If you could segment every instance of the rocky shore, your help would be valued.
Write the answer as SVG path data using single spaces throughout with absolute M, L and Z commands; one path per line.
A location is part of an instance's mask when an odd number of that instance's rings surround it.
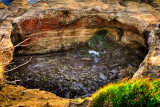
M 26 0 L 15 0 L 7 7 L 1 1 L 0 4 L 0 57 L 0 80 L 4 80 L 4 72 L 10 81 L 19 80 L 16 84 L 22 85 L 28 88 L 36 88 L 52 92 L 59 96 L 67 98 L 73 98 L 90 96 L 94 92 L 101 87 L 110 82 L 121 80 L 129 76 L 129 78 L 138 79 L 143 77 L 158 78 L 160 77 L 160 33 L 160 17 L 159 6 L 156 1 L 152 2 L 151 5 L 141 2 L 129 1 L 125 0 L 121 1 L 117 0 L 104 0 L 100 1 L 94 0 L 85 1 L 77 0 L 66 0 L 68 1 L 60 0 L 41 0 L 31 6 Z M 7 98 L 3 97 L 9 95 L 3 95 L 3 86 L 0 92 L 0 97 L 3 96 L 2 101 L 4 106 Z M 13 70 L 10 70 L 28 61 L 30 58 L 31 60 L 25 65 Z

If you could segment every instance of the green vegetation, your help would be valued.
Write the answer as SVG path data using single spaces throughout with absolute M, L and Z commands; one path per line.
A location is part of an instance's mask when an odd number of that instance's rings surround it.
M 79 49 L 82 54 L 83 52 L 83 57 L 86 57 L 91 58 L 95 57 L 95 55 L 90 53 L 89 54 L 89 50 L 93 50 L 99 53 L 101 54 L 99 55 L 103 54 L 104 50 L 108 48 L 114 48 L 115 44 L 112 40 L 115 40 L 113 35 L 110 34 L 110 32 L 109 34 L 107 30 L 102 30 L 98 32 L 94 34 L 94 35 L 88 43 L 89 44 L 87 44 L 84 46 L 78 48 L 78 51 Z M 71 54 L 72 56 L 72 53 Z
M 160 106 L 160 79 L 154 80 L 145 79 L 141 79 L 139 80 L 133 80 L 125 81 L 118 83 L 112 83 L 104 87 L 99 90 L 93 95 L 92 106 L 95 107 L 100 107 L 112 105 L 114 107 L 158 107 L 159 104 Z
M 47 82 L 48 80 L 45 76 L 43 79 L 44 82 Z
M 97 32 L 88 43 L 88 47 L 89 47 L 94 50 L 98 51 L 102 51 L 106 48 L 112 48 L 112 46 L 113 44 L 108 42 L 105 38 L 106 38 L 108 31 L 104 30 Z

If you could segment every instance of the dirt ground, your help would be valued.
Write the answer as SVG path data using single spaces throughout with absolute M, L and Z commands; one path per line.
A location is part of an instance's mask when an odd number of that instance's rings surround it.
M 61 98 L 52 93 L 45 91 L 41 91 L 38 89 L 27 89 L 19 85 L 11 85 L 5 84 L 0 90 L 0 107 L 6 107 L 10 106 L 15 107 L 68 107 L 69 105 L 70 99 L 67 99 Z

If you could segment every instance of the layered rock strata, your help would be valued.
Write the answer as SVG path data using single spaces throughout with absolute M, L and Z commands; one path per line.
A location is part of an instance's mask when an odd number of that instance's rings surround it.
M 20 54 L 37 54 L 46 53 L 63 50 L 67 50 L 84 44 L 90 40 L 95 32 L 103 30 L 107 30 L 115 36 L 109 37 L 122 45 L 127 45 L 133 48 L 144 47 L 150 49 L 149 53 L 146 58 L 151 60 L 148 60 L 151 64 L 159 66 L 157 63 L 159 56 L 151 56 L 159 49 L 159 45 L 157 41 L 159 41 L 158 36 L 155 36 L 155 28 L 153 32 L 153 36 L 150 37 L 155 43 L 156 48 L 145 41 L 149 40 L 149 36 L 148 39 L 143 33 L 147 30 L 150 25 L 159 26 L 160 13 L 150 6 L 144 3 L 132 2 L 124 2 L 123 6 L 116 1 L 106 1 L 102 2 L 96 1 L 92 2 L 80 2 L 82 1 L 76 2 L 71 0 L 67 1 L 61 1 L 51 0 L 50 2 L 44 0 L 36 3 L 31 7 L 25 2 L 19 4 L 23 6 L 16 7 L 19 9 L 24 8 L 22 7 L 27 6 L 23 12 L 15 11 L 13 12 L 17 12 L 18 16 L 14 16 L 14 18 L 11 18 L 13 24 L 17 25 L 13 31 L 15 35 L 19 35 L 19 39 L 23 41 L 29 38 L 31 40 L 24 43 L 23 45 L 28 46 L 17 52 Z M 11 7 L 19 1 L 15 0 L 10 6 Z M 6 41 L 5 44 L 8 45 Z M 9 8 L 10 10 L 13 8 Z
M 3 72 L 6 66 L 9 64 L 13 57 L 13 52 L 14 50 L 13 45 L 10 38 L 11 33 L 12 29 L 12 24 L 11 26 L 10 20 L 6 20 L 0 23 L 0 79 L 4 78 L 3 77 Z
M 0 3 L 0 9 L 7 8 L 7 7 L 1 0 Z
M 23 41 L 27 38 L 31 39 L 28 44 L 32 44 L 26 48 L 28 49 L 23 50 L 19 53 L 27 54 L 48 53 L 54 51 L 66 50 L 85 43 L 89 41 L 90 39 L 96 32 L 104 29 L 115 35 L 113 38 L 122 44 L 126 44 L 132 47 L 139 47 L 140 45 L 147 48 L 147 46 L 143 34 L 142 34 L 146 27 L 152 23 L 156 23 L 159 19 L 159 13 L 152 8 L 152 7 L 148 5 L 143 3 L 139 4 L 135 2 L 126 2 L 126 7 L 122 6 L 117 3 L 112 6 L 106 3 L 102 2 L 93 2 L 88 5 L 87 6 L 87 2 L 77 2 L 79 7 L 78 8 L 73 6 L 70 8 L 66 7 L 65 3 L 58 2 L 57 7 L 48 5 L 48 2 L 38 2 L 24 14 L 20 16 L 13 19 L 13 23 L 18 23 L 17 32 L 21 37 Z

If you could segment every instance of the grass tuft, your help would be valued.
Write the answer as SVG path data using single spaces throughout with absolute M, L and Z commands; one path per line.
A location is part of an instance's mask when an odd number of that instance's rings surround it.
M 95 107 L 103 107 L 105 104 L 105 106 L 122 107 L 158 107 L 156 106 L 160 105 L 160 79 L 153 80 L 145 79 L 138 79 L 140 80 L 135 80 L 123 81 L 119 83 L 112 83 L 100 89 L 94 94 L 93 95 L 92 106 Z

